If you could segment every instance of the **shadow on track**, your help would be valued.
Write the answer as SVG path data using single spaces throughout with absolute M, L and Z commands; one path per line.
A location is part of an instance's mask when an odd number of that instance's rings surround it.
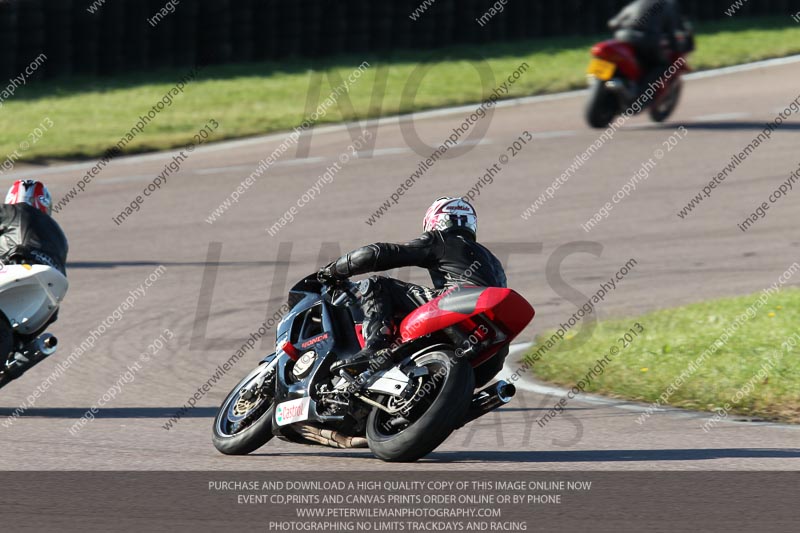
M 553 409 L 550 407 L 509 407 L 503 406 L 500 412 L 504 413 L 519 412 L 525 413 L 534 412 L 548 412 Z M 592 405 L 588 407 L 574 407 L 564 408 L 563 411 L 592 411 L 598 409 Z M 467 427 L 472 427 L 470 426 L 464 426 Z
M 340 459 L 344 458 L 353 459 L 370 459 L 377 460 L 373 454 L 367 449 L 352 449 L 348 450 L 324 451 L 331 449 L 321 445 L 311 444 L 298 444 L 292 443 L 291 445 L 300 449 L 310 450 L 313 446 L 316 450 L 304 453 L 300 452 L 284 452 L 264 453 L 250 453 L 247 457 L 281 458 L 294 457 L 292 458 L 328 457 L 334 459 Z M 265 447 L 266 449 L 271 445 L 268 443 Z
M 182 407 L 130 407 L 128 408 L 108 408 L 98 410 L 94 417 L 100 419 L 158 418 L 169 419 Z M 19 418 L 41 417 L 48 418 L 79 419 L 87 413 L 88 407 L 72 407 L 70 408 L 31 408 L 20 414 Z M 183 414 L 181 418 L 213 418 L 218 411 L 218 407 L 196 407 Z M 17 408 L 0 408 L 0 417 L 13 415 Z
M 732 448 L 730 449 L 674 449 L 652 450 L 587 450 L 565 451 L 477 451 L 435 452 L 424 462 L 502 462 L 506 463 L 603 462 L 612 462 L 693 461 L 732 458 L 800 458 L 800 449 L 748 448 Z
M 622 462 L 685 461 L 700 461 L 733 458 L 743 459 L 750 458 L 776 458 L 781 459 L 800 458 L 800 449 L 748 448 L 732 448 L 730 449 L 676 449 L 654 450 L 590 450 L 568 451 L 472 451 L 434 452 L 418 462 L 430 464 L 463 463 L 515 463 L 519 464 L 532 463 L 581 463 Z M 354 450 L 328 451 L 319 446 L 319 451 L 259 453 L 250 453 L 251 457 L 280 458 L 327 457 L 337 459 L 375 459 L 369 450 Z
M 126 267 L 154 267 L 163 266 L 168 267 L 172 266 L 181 267 L 196 267 L 219 266 L 223 267 L 232 266 L 275 266 L 289 263 L 278 261 L 223 261 L 210 263 L 202 262 L 163 262 L 142 260 L 144 261 L 125 261 L 119 262 L 97 261 L 67 262 L 67 269 L 110 269 Z
M 700 121 L 698 122 L 688 122 L 684 123 L 678 122 L 653 126 L 629 128 L 631 130 L 673 130 L 678 127 L 684 127 L 688 130 L 730 131 L 745 131 L 749 130 L 761 132 L 766 128 L 766 121 L 761 122 L 753 121 Z M 800 131 L 800 123 L 796 122 L 789 123 L 785 122 L 776 131 Z

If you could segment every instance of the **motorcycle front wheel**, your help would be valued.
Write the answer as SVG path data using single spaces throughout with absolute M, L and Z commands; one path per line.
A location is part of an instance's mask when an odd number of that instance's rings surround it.
M 231 455 L 243 455 L 251 453 L 265 444 L 273 437 L 272 425 L 274 402 L 272 396 L 266 391 L 271 389 L 270 379 L 260 391 L 250 392 L 250 387 L 262 376 L 263 368 L 260 366 L 255 369 L 236 386 L 226 398 L 222 404 L 214 420 L 212 440 L 216 449 L 224 454 Z
M 397 413 L 391 415 L 382 409 L 374 408 L 368 417 L 366 433 L 369 447 L 375 456 L 387 462 L 411 462 L 426 456 L 446 440 L 455 429 L 459 427 L 465 418 L 472 401 L 475 379 L 473 370 L 467 361 L 457 358 L 453 352 L 440 351 L 427 354 L 415 360 L 414 364 L 427 370 L 425 375 L 413 378 L 413 394 L 406 399 L 391 398 L 384 404 Z

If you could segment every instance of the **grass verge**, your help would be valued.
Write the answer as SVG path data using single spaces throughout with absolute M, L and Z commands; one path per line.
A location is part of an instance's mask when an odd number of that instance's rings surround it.
M 668 401 L 671 405 L 689 409 L 713 411 L 800 423 L 800 336 L 797 325 L 800 321 L 800 289 L 785 289 L 773 296 L 734 332 L 721 347 L 717 341 L 739 315 L 758 300 L 761 294 L 710 301 L 651 313 L 635 318 L 600 323 L 588 341 L 580 343 L 575 336 L 568 336 L 531 367 L 538 378 L 572 388 L 583 378 L 586 391 L 649 403 L 656 402 L 664 392 L 671 389 Z M 596 376 L 586 381 L 587 374 L 614 345 L 621 351 Z M 702 353 L 717 342 L 718 350 L 705 358 L 679 387 L 674 387 L 678 379 Z M 638 322 L 645 329 L 624 348 L 620 338 Z M 548 339 L 552 333 L 542 336 Z
M 483 98 L 479 76 L 472 64 L 478 58 L 485 58 L 499 83 L 524 61 L 532 67 L 511 89 L 507 97 L 548 93 L 584 87 L 589 47 L 605 36 L 554 39 L 451 48 L 429 52 L 401 52 L 388 57 L 336 57 L 319 64 L 305 60 L 255 64 L 207 67 L 183 94 L 126 147 L 127 154 L 184 146 L 211 117 L 222 124 L 213 137 L 214 141 L 292 129 L 302 123 L 313 71 L 335 72 L 344 78 L 366 59 L 373 66 L 352 86 L 349 97 L 353 107 L 333 106 L 317 123 L 329 123 L 476 102 Z M 73 79 L 49 81 L 22 87 L 0 107 L 0 154 L 19 160 L 96 157 L 115 144 L 189 69 L 177 69 L 121 76 L 113 79 Z M 698 50 L 693 56 L 692 65 L 699 70 L 800 53 L 800 26 L 787 19 L 745 19 L 708 24 L 698 27 Z M 412 99 L 402 96 L 413 70 L 424 63 L 431 66 Z M 370 102 L 377 71 L 387 69 L 386 93 L 378 106 Z M 29 136 L 46 117 L 55 124 L 38 139 Z M 324 99 L 333 89 L 328 77 L 323 77 L 320 98 Z M 19 145 L 30 144 L 24 151 Z

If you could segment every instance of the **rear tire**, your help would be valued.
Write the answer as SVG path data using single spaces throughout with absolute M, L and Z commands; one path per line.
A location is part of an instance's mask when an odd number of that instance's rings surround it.
M 670 90 L 670 94 L 665 97 L 663 102 L 651 108 L 649 112 L 651 119 L 655 122 L 660 123 L 665 121 L 673 114 L 679 103 L 682 92 L 683 83 L 679 80 L 675 82 Z
M 4 315 L 0 312 L 0 359 L 5 367 L 5 362 L 14 350 L 15 344 L 14 332 L 8 321 Z
M 375 456 L 384 461 L 391 462 L 412 462 L 426 456 L 446 440 L 455 429 L 459 427 L 464 420 L 470 407 L 474 390 L 474 372 L 467 361 L 455 357 L 455 353 L 442 351 L 426 354 L 415 361 L 418 366 L 447 368 L 447 374 L 436 392 L 436 396 L 427 410 L 407 427 L 397 433 L 386 432 L 385 428 L 388 414 L 375 407 L 368 417 L 366 433 L 369 447 Z
M 618 100 L 616 95 L 607 90 L 603 81 L 596 79 L 590 88 L 590 94 L 585 111 L 586 120 L 591 127 L 599 129 L 607 128 L 612 122 L 618 111 Z
M 237 413 L 241 415 L 241 408 L 237 408 L 237 403 L 241 402 L 241 391 L 259 376 L 263 369 L 259 366 L 241 381 L 237 385 L 226 398 L 219 409 L 214 421 L 212 440 L 216 449 L 225 455 L 246 455 L 256 450 L 273 438 L 273 428 L 272 424 L 274 407 L 273 399 L 265 396 L 256 401 L 253 406 L 245 411 L 239 424 L 245 424 L 241 429 L 233 422 L 231 417 L 238 418 Z

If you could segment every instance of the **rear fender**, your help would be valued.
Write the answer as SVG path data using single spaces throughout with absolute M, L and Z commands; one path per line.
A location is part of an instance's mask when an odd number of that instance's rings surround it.
M 455 348 L 451 345 L 446 343 L 437 343 L 435 344 L 425 345 L 421 348 L 406 356 L 396 365 L 401 368 L 405 366 L 409 363 L 423 356 L 433 352 L 454 352 Z M 405 347 L 404 345 L 401 349 Z
M 639 82 L 643 75 L 643 72 L 636 56 L 635 49 L 631 44 L 616 40 L 608 40 L 595 45 L 591 50 L 593 56 L 616 64 L 619 72 L 627 78 Z

